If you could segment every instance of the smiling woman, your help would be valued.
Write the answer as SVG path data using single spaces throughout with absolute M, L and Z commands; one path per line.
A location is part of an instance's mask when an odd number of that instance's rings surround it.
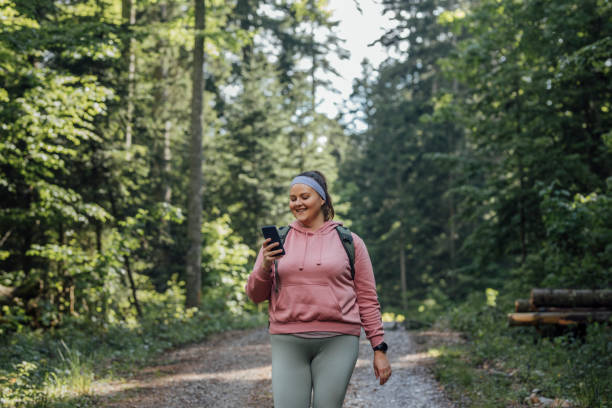
M 285 256 L 269 238 L 264 241 L 246 287 L 247 295 L 256 303 L 269 300 L 269 328 L 272 357 L 272 381 L 275 407 L 309 407 L 312 393 L 313 407 L 341 407 L 358 355 L 360 333 L 363 326 L 374 353 L 374 373 L 383 385 L 392 373 L 386 354 L 387 346 L 385 342 L 379 305 L 371 262 L 365 245 L 360 237 L 344 228 L 341 223 L 333 221 L 334 209 L 325 178 L 319 171 L 304 172 L 294 178 L 290 186 L 289 207 L 296 220 L 290 226 L 284 241 Z M 353 245 L 354 259 L 344 245 L 341 230 L 345 231 Z
M 296 177 L 291 183 L 290 198 L 290 208 L 294 216 L 305 228 L 316 230 L 326 221 L 332 219 L 335 215 L 331 198 L 327 190 L 327 186 L 325 178 L 320 172 L 313 171 L 303 173 Z

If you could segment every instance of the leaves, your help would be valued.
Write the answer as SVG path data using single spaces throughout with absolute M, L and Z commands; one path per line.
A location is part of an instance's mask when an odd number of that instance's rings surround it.
M 609 107 L 611 92 L 609 77 L 610 27 L 600 23 L 610 19 L 610 8 L 594 1 L 582 2 L 571 0 L 554 2 L 489 0 L 467 4 L 456 2 L 410 2 L 385 0 L 386 10 L 394 15 L 398 24 L 380 39 L 387 47 L 407 50 L 382 64 L 376 81 L 367 76 L 354 88 L 367 124 L 367 130 L 353 137 L 356 142 L 354 157 L 346 162 L 341 173 L 355 231 L 362 231 L 371 251 L 384 303 L 398 307 L 400 249 L 410 247 L 405 263 L 413 296 L 423 299 L 436 288 L 454 299 L 515 279 L 525 285 L 560 284 L 598 287 L 607 285 L 610 266 L 607 253 L 595 237 L 608 236 L 609 228 L 598 223 L 608 219 L 601 212 L 610 194 L 605 182 L 612 169 L 612 159 L 607 141 L 612 118 Z

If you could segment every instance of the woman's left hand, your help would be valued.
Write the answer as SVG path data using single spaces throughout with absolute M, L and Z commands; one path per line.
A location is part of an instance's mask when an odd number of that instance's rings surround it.
M 380 381 L 380 385 L 385 384 L 391 375 L 392 372 L 391 367 L 386 355 L 383 351 L 376 350 L 374 354 L 373 366 L 375 375 Z

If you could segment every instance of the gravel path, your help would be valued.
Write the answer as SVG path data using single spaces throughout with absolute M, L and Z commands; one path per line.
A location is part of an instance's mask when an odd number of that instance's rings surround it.
M 388 357 L 392 368 L 392 375 L 385 385 L 381 387 L 374 376 L 372 365 L 372 352 L 369 343 L 362 333 L 359 358 L 346 395 L 344 407 L 349 408 L 368 408 L 372 407 L 389 408 L 409 407 L 414 408 L 452 408 L 453 406 L 443 395 L 438 385 L 426 367 L 434 361 L 425 353 L 419 353 L 410 333 L 399 328 L 395 331 L 385 327 L 385 340 L 389 345 Z
M 213 336 L 205 342 L 172 351 L 162 357 L 157 365 L 144 369 L 133 378 L 120 382 L 99 384 L 94 387 L 94 393 L 98 396 L 99 406 L 120 408 L 133 407 L 243 407 L 272 408 L 270 346 L 266 328 L 253 330 L 232 331 Z M 351 408 L 396 408 L 400 407 L 423 408 L 452 408 L 451 404 L 444 398 L 437 384 L 431 377 L 426 367 L 432 360 L 424 354 L 417 353 L 411 334 L 401 329 L 395 330 L 386 329 L 385 340 L 390 345 L 389 356 L 393 371 L 391 378 L 384 386 L 379 386 L 373 374 L 371 349 L 363 335 L 360 342 L 360 355 L 348 389 L 344 407 Z

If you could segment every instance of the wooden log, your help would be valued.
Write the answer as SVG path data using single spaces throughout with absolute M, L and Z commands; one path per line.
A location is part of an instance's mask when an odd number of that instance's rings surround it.
M 532 311 L 529 299 L 517 299 L 515 302 L 515 312 L 528 312 Z
M 605 307 L 612 308 L 612 289 L 591 290 L 585 289 L 544 289 L 532 288 L 530 299 L 531 307 L 535 310 L 539 307 Z
M 561 313 L 580 312 L 603 312 L 612 311 L 612 308 L 600 307 L 574 307 L 570 308 L 564 307 L 546 307 L 542 306 L 544 307 L 539 307 L 534 310 L 529 310 L 529 312 L 557 312 Z
M 595 322 L 608 322 L 612 317 L 612 310 L 607 311 L 587 312 L 541 312 L 519 313 L 512 313 L 508 314 L 509 326 L 526 326 L 542 324 L 573 325 L 572 324 Z

